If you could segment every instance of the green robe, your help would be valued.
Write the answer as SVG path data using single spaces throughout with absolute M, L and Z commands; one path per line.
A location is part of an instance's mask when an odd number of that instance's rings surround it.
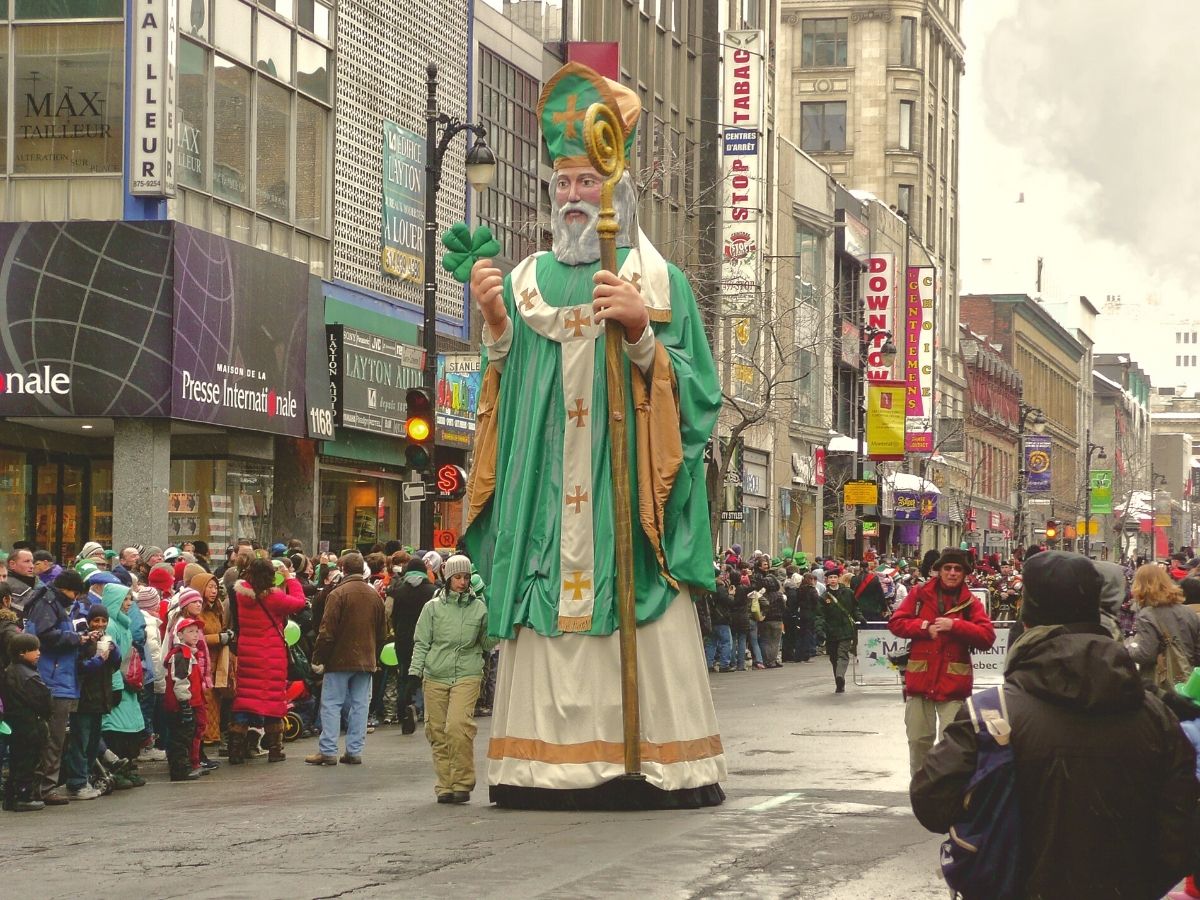
M 567 414 L 562 401 L 562 345 L 532 330 L 516 310 L 510 276 L 505 279 L 504 298 L 514 333 L 501 377 L 497 414 L 498 439 L 495 494 L 465 532 L 466 545 L 489 588 L 489 633 L 496 637 L 512 638 L 517 624 L 547 636 L 558 635 L 560 569 L 559 548 L 563 506 L 562 457 Z M 681 270 L 669 265 L 671 321 L 651 323 L 656 339 L 668 352 L 677 382 L 683 460 L 665 505 L 662 540 L 667 569 L 676 581 L 712 590 L 714 575 L 703 453 L 722 401 L 707 336 L 691 289 Z M 609 450 L 604 334 L 596 338 L 591 409 L 601 412 L 588 418 L 591 427 L 595 598 L 589 635 L 609 635 L 617 628 L 612 487 Z M 627 438 L 630 476 L 636 608 L 639 625 L 658 619 L 678 593 L 662 575 L 653 548 L 637 519 L 638 501 L 636 432 L 630 388 L 630 361 L 625 359 Z M 536 260 L 537 282 L 546 303 L 556 308 L 590 303 L 597 263 L 568 267 L 546 253 Z

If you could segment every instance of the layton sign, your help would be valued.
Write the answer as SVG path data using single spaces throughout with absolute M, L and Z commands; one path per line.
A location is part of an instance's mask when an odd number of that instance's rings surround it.
M 176 86 L 177 4 L 172 0 L 136 0 L 133 4 L 132 84 L 128 173 L 129 190 L 132 195 L 155 197 L 173 197 L 175 193 Z

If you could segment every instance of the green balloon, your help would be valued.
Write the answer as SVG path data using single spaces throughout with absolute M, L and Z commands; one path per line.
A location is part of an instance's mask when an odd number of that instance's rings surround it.
M 285 583 L 285 574 L 281 571 L 277 571 L 275 575 L 274 582 L 275 586 L 282 587 Z
M 4 721 L 0 721 L 0 735 L 11 735 L 11 729 L 9 725 Z
M 293 621 L 289 620 L 284 629 L 284 638 L 287 646 L 294 646 L 299 640 L 301 636 L 301 627 Z
M 380 660 L 385 666 L 398 666 L 398 657 L 396 651 L 394 642 L 389 642 L 382 647 L 380 654 Z

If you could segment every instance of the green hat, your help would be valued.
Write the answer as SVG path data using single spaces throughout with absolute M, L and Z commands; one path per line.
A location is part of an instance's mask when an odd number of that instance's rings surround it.
M 1200 704 L 1200 666 L 1194 669 L 1186 682 L 1175 685 L 1175 691 L 1180 695 L 1187 698 L 1195 703 Z
M 775 557 L 770 559 L 770 565 L 773 567 L 779 567 L 781 564 L 781 558 Z
M 92 562 L 84 560 L 77 563 L 75 567 L 77 572 L 85 581 L 90 575 L 99 570 L 99 567 Z
M 104 555 L 105 559 L 110 560 L 116 558 L 118 554 L 115 550 L 110 549 L 105 551 Z
M 471 575 L 470 584 L 471 589 L 477 593 L 482 592 L 485 587 L 482 577 L 478 573 Z
M 635 130 L 641 113 L 641 105 L 636 92 L 603 76 L 586 66 L 576 62 L 570 62 L 563 66 L 545 85 L 538 104 L 538 112 L 549 155 L 556 170 L 567 166 L 590 165 L 584 141 L 584 117 L 592 103 L 603 102 L 619 117 L 625 129 L 625 153 L 628 160 L 632 151 Z
M 9 553 L 5 551 L 0 551 L 0 563 L 6 563 L 9 558 Z
M 787 559 L 792 559 L 794 556 L 794 549 L 786 547 L 781 551 L 781 557 Z
M 795 560 L 798 565 L 803 566 L 808 566 L 808 558 L 805 552 L 802 551 L 795 555 Z

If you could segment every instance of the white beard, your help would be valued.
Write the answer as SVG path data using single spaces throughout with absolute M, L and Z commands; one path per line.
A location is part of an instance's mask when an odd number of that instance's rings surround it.
M 552 247 L 556 259 L 566 265 L 578 265 L 594 263 L 600 259 L 600 242 L 596 228 L 599 217 L 599 206 L 580 201 L 556 205 L 553 184 L 550 191 Z M 637 203 L 630 176 L 626 172 L 614 191 L 613 203 L 619 228 L 617 239 L 617 247 L 631 247 L 637 244 Z M 567 222 L 565 216 L 572 211 L 585 213 L 588 217 L 586 223 Z

